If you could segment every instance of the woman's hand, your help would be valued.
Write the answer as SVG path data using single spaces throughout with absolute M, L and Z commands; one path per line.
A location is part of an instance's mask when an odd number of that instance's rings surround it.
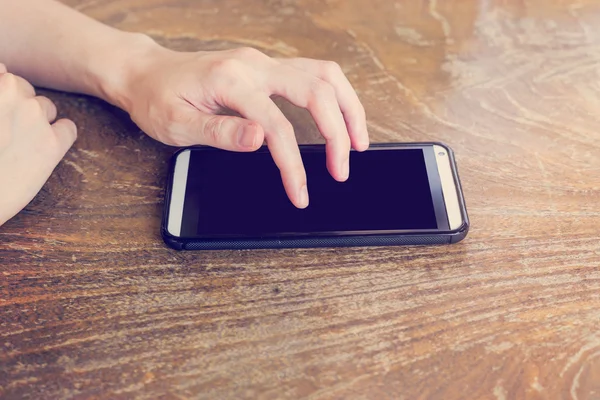
M 28 204 L 40 190 L 56 166 L 76 139 L 77 131 L 73 121 L 63 119 L 51 124 L 56 119 L 57 111 L 55 106 L 47 97 L 36 96 L 34 89 L 27 81 L 15 75 L 8 73 L 4 65 L 0 64 L 0 225 L 10 219 Z
M 338 65 L 332 62 L 303 59 L 275 59 L 251 48 L 212 52 L 186 53 L 171 51 L 156 45 L 131 65 L 127 83 L 111 101 L 129 112 L 141 129 L 154 138 L 169 145 L 182 146 L 201 144 L 234 151 L 254 151 L 266 141 L 273 158 L 280 170 L 285 189 L 291 201 L 301 209 L 309 204 L 305 171 L 292 126 L 269 96 L 281 96 L 298 106 L 309 110 L 326 141 L 327 166 L 330 173 L 337 181 L 345 181 L 349 175 L 349 153 L 351 147 L 360 151 L 368 149 L 369 143 L 364 109 L 351 85 Z M 227 109 L 238 112 L 243 118 L 217 114 Z

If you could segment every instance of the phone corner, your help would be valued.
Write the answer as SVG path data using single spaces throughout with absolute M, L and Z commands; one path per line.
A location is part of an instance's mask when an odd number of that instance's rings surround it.
M 450 243 L 453 244 L 457 243 L 465 239 L 469 231 L 470 226 L 468 220 L 466 220 L 461 227 L 456 230 L 455 232 L 450 235 Z
M 184 243 L 176 237 L 172 235 L 163 227 L 162 226 L 161 232 L 161 236 L 165 244 L 172 249 L 177 250 L 179 251 L 184 250 Z
M 178 155 L 186 151 L 188 151 L 191 149 L 188 147 L 182 147 L 178 148 L 172 153 L 171 158 L 176 159 Z
M 429 144 L 432 146 L 438 146 L 440 147 L 444 150 L 452 157 L 454 156 L 454 152 L 450 146 L 447 143 L 439 141 L 434 141 L 436 142 L 430 142 Z

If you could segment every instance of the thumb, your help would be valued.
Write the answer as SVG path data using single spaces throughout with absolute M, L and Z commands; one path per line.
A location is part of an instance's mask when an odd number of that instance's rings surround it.
M 66 119 L 60 119 L 53 124 L 52 127 L 57 139 L 59 150 L 59 155 L 61 159 L 71 147 L 75 141 L 77 137 L 77 130 L 76 126 L 73 121 Z
M 202 144 L 226 150 L 235 151 L 253 151 L 259 148 L 264 142 L 264 130 L 258 123 L 237 117 L 217 115 L 200 114 L 200 120 L 198 125 L 201 129 L 199 141 Z
M 7 69 L 5 65 L 1 63 L 0 64 L 0 74 L 2 74 L 7 73 Z

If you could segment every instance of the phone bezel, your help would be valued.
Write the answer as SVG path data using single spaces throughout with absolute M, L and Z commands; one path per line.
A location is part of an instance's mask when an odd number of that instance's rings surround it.
M 163 235 L 168 242 L 182 242 L 232 240 L 258 240 L 279 239 L 286 240 L 292 238 L 362 236 L 391 235 L 451 235 L 463 232 L 468 228 L 468 221 L 462 197 L 458 192 L 460 187 L 451 149 L 442 143 L 387 143 L 372 145 L 369 151 L 384 149 L 392 149 L 421 148 L 428 147 L 432 149 L 433 154 L 437 157 L 440 147 L 446 154 L 447 162 L 441 163 L 435 160 L 440 180 L 443 174 L 445 183 L 441 185 L 443 200 L 443 206 L 446 219 L 445 227 L 436 229 L 420 230 L 356 231 L 311 232 L 305 233 L 278 233 L 274 235 L 264 236 L 234 235 L 190 236 L 181 236 L 182 219 L 177 217 L 179 205 L 173 206 L 172 194 L 186 191 L 188 167 L 176 174 L 178 160 L 184 160 L 185 154 L 189 155 L 191 150 L 196 148 L 206 151 L 219 151 L 203 146 L 179 150 L 173 157 L 172 173 L 165 198 L 167 207 L 163 223 Z M 461 225 L 455 229 L 450 229 L 447 211 L 447 199 L 452 197 L 452 188 L 454 188 L 454 196 L 460 202 L 459 213 L 461 217 Z M 301 145 L 303 151 L 322 151 L 324 145 Z M 171 214 L 177 218 L 175 222 L 170 222 Z M 439 207 L 440 201 L 434 201 L 434 206 Z M 265 147 L 257 151 L 268 151 Z M 436 209 L 436 216 L 440 215 Z M 431 170 L 428 165 L 428 174 Z M 180 203 L 177 197 L 176 203 Z M 441 170 L 440 165 L 444 165 Z M 444 195 L 444 186 L 446 190 Z

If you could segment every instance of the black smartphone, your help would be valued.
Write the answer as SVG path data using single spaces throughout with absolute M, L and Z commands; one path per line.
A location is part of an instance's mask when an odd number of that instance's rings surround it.
M 166 191 L 162 235 L 168 245 L 179 250 L 200 250 L 319 247 L 448 244 L 458 242 L 466 236 L 469 224 L 464 200 L 453 154 L 450 148 L 440 143 L 392 143 L 372 145 L 366 152 L 352 151 L 350 155 L 350 178 L 342 183 L 335 181 L 326 170 L 325 145 L 305 145 L 299 147 L 307 175 L 310 203 L 306 209 L 298 209 L 287 198 L 278 170 L 266 146 L 252 153 L 229 152 L 206 147 L 194 147 L 180 150 L 173 157 Z

